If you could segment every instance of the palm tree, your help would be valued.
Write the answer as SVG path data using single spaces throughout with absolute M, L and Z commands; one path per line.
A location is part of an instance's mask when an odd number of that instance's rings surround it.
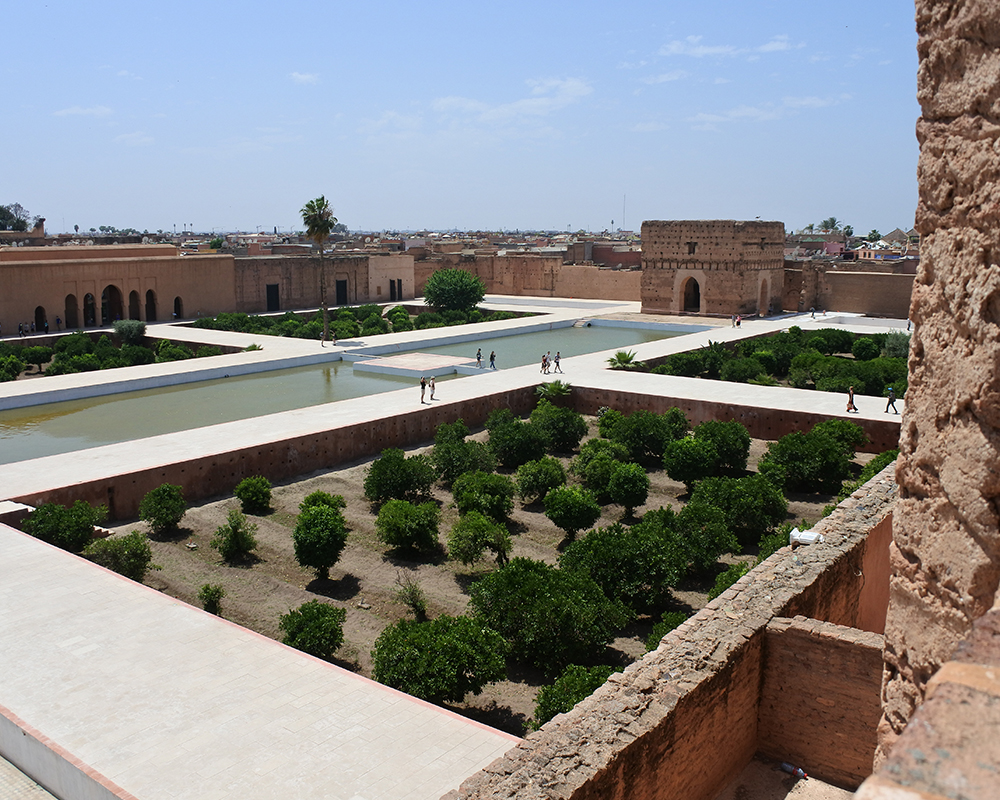
M 645 369 L 645 363 L 636 359 L 634 351 L 619 350 L 611 357 L 606 360 L 612 370 L 621 370 L 632 371 Z
M 841 229 L 842 223 L 835 217 L 829 217 L 818 224 L 821 230 L 829 232 L 835 232 Z
M 323 195 L 306 203 L 300 211 L 306 230 L 306 235 L 318 245 L 320 258 L 320 291 L 323 316 L 323 342 L 329 340 L 329 317 L 326 292 L 326 285 L 324 261 L 324 243 L 331 234 L 338 222 L 337 218 L 333 216 L 332 209 Z

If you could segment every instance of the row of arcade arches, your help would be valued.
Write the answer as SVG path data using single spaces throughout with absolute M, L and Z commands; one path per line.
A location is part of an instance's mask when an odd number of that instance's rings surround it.
M 101 294 L 100 301 L 91 293 L 87 293 L 83 296 L 82 305 L 75 294 L 69 294 L 65 297 L 62 320 L 57 318 L 56 327 L 68 330 L 99 326 L 106 327 L 121 319 L 131 319 L 155 322 L 158 318 L 158 304 L 156 293 L 152 290 L 146 291 L 144 298 L 135 290 L 129 293 L 127 309 L 120 289 L 113 285 L 108 285 Z M 35 308 L 35 325 L 39 331 L 43 330 L 48 318 L 46 310 L 42 305 Z M 175 320 L 184 317 L 183 300 L 178 295 L 173 301 L 172 316 Z

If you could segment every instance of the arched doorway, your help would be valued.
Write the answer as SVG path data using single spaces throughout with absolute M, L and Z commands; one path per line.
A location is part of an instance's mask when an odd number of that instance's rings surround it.
M 35 330 L 40 333 L 45 331 L 46 318 L 47 319 L 44 307 L 38 306 L 35 310 L 34 314 Z
M 153 322 L 157 320 L 156 311 L 156 298 L 153 290 L 147 290 L 145 297 L 145 320 L 148 322 Z
M 84 327 L 91 327 L 96 325 L 96 302 L 93 294 L 87 293 L 85 296 L 83 305 L 84 323 Z
M 64 309 L 65 329 L 70 330 L 79 328 L 78 305 L 77 300 L 74 294 L 70 294 L 66 296 Z M 60 326 L 57 323 L 57 328 Z
M 138 292 L 133 290 L 129 295 L 129 319 L 136 320 L 140 320 L 140 301 Z
M 765 280 L 761 282 L 758 306 L 758 315 L 763 316 L 770 313 L 769 305 L 770 307 L 770 289 L 768 280 Z
M 173 311 L 173 319 L 184 319 L 183 308 L 183 303 L 181 298 L 178 296 L 174 298 Z
M 683 311 L 691 313 L 700 313 L 700 287 L 696 278 L 687 278 L 683 285 Z
M 108 285 L 102 293 L 101 302 L 101 317 L 102 325 L 106 326 L 123 317 L 123 301 L 121 292 L 115 285 Z

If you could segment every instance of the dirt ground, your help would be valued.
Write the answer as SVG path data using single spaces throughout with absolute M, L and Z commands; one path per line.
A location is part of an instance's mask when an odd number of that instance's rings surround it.
M 213 532 L 225 522 L 228 510 L 240 506 L 233 496 L 189 507 L 177 531 L 152 542 L 154 561 L 161 569 L 148 573 L 147 585 L 198 607 L 197 592 L 207 582 L 225 587 L 221 616 L 279 641 L 278 617 L 308 600 L 323 598 L 346 609 L 345 642 L 337 653 L 336 664 L 371 677 L 371 649 L 383 629 L 410 612 L 396 596 L 398 581 L 407 575 L 419 582 L 428 599 L 430 618 L 442 614 L 459 615 L 466 610 L 469 585 L 496 566 L 491 558 L 468 568 L 441 555 L 416 562 L 377 541 L 373 508 L 363 495 L 363 479 L 372 458 L 337 469 L 313 473 L 272 489 L 272 514 L 250 518 L 257 526 L 257 561 L 243 566 L 228 566 L 209 545 Z M 316 489 L 343 496 L 347 503 L 344 515 L 350 530 L 346 547 L 326 582 L 317 580 L 313 571 L 296 565 L 291 536 L 301 500 Z M 478 696 L 470 696 L 452 709 L 519 736 L 533 713 L 537 689 L 546 682 L 539 672 L 514 666 L 504 681 L 489 686 Z M 513 515 L 514 555 L 556 563 L 563 533 L 545 517 L 540 503 L 525 507 L 516 499 Z M 608 658 L 624 666 L 645 652 L 644 642 L 656 619 L 639 617 L 613 643 Z M 634 513 L 669 505 L 680 509 L 685 488 L 660 471 L 650 473 L 651 489 L 646 505 Z M 676 608 L 691 612 L 704 606 L 712 582 L 687 581 L 673 592 Z M 789 499 L 789 521 L 816 520 L 831 497 L 814 495 Z M 435 486 L 434 497 L 442 507 L 441 536 L 443 542 L 458 516 L 449 493 Z M 624 512 L 620 506 L 608 505 L 597 525 L 604 526 L 620 520 Z M 749 465 L 753 469 L 768 443 L 753 440 Z M 146 528 L 143 522 L 135 521 L 112 528 L 117 533 Z M 596 419 L 589 418 L 590 435 L 596 435 Z M 431 450 L 428 446 L 409 450 L 408 455 Z M 485 430 L 472 437 L 485 441 Z

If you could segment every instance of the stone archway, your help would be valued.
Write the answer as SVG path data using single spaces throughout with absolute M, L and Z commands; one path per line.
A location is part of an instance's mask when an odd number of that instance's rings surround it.
M 173 311 L 173 319 L 180 319 L 184 318 L 183 307 L 183 303 L 182 298 L 178 296 L 174 298 Z
M 129 295 L 129 314 L 128 318 L 134 320 L 140 320 L 140 301 L 138 292 L 133 290 Z
M 145 297 L 145 320 L 148 322 L 153 322 L 157 320 L 156 303 L 156 298 L 154 290 L 147 290 Z
M 45 332 L 45 327 L 47 316 L 43 306 L 37 306 L 34 312 L 34 316 L 35 330 L 40 333 Z
M 83 309 L 85 327 L 92 327 L 96 325 L 96 317 L 97 311 L 96 304 L 96 300 L 93 294 L 87 293 L 84 298 Z
M 107 285 L 102 293 L 101 300 L 101 324 L 104 326 L 110 325 L 116 320 L 122 319 L 124 310 L 121 291 L 115 285 Z
M 682 311 L 690 313 L 700 313 L 701 309 L 701 290 L 698 282 L 694 277 L 689 277 L 684 281 L 682 289 Z
M 64 308 L 64 312 L 65 326 L 66 330 L 76 329 L 80 327 L 79 320 L 78 303 L 75 294 L 68 294 L 65 299 Z M 57 328 L 60 326 L 57 323 Z

